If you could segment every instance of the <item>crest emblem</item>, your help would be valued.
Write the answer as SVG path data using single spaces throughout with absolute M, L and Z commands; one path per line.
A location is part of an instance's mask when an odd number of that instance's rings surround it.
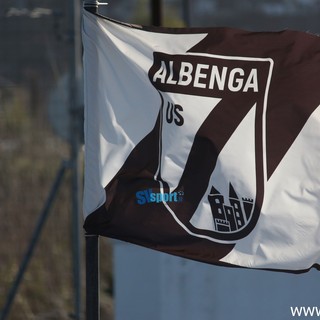
M 268 93 L 273 63 L 269 58 L 233 57 L 203 54 L 168 55 L 163 53 L 154 53 L 154 63 L 149 72 L 149 79 L 159 92 L 161 103 L 159 115 L 159 148 L 158 165 L 154 178 L 159 184 L 160 191 L 164 193 L 183 192 L 183 201 L 178 203 L 162 201 L 164 205 L 178 224 L 192 235 L 223 243 L 231 243 L 244 237 L 252 231 L 259 217 L 262 204 L 266 179 L 266 138 L 265 129 Z

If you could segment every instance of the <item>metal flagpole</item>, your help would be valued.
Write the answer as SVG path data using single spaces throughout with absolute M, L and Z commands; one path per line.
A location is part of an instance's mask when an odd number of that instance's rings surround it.
M 99 280 L 99 235 L 86 234 L 86 320 L 99 320 L 100 318 Z M 161 0 L 152 0 L 152 4 L 151 8 L 152 14 L 152 24 L 159 27 L 162 23 L 162 5 Z M 88 11 L 94 13 L 98 13 L 99 4 L 107 4 L 105 3 L 100 3 L 96 0 L 84 0 L 83 7 Z
M 81 263 L 80 212 L 80 155 L 83 126 L 82 114 L 83 114 L 82 104 L 79 100 L 79 90 L 78 85 L 81 75 L 80 71 L 81 61 L 80 26 L 80 4 L 79 0 L 70 1 L 69 11 L 69 31 L 70 50 L 69 57 L 70 61 L 69 78 L 69 92 L 70 134 L 71 172 L 72 176 L 71 180 L 72 222 L 72 245 L 73 267 L 74 306 L 74 319 L 80 320 L 82 311 L 81 304 Z
M 100 285 L 99 284 L 100 280 L 99 273 L 99 236 L 97 235 L 86 234 L 86 320 L 100 320 L 100 300 L 99 289 Z
M 85 238 L 86 248 L 86 320 L 100 320 L 100 296 L 99 281 L 100 283 L 99 274 L 99 235 L 86 234 Z M 94 13 L 98 13 L 98 8 L 99 2 L 95 0 L 84 0 L 83 7 L 88 11 Z
M 98 13 L 98 6 L 99 2 L 96 0 L 84 0 L 83 5 L 84 8 L 88 11 L 94 13 Z

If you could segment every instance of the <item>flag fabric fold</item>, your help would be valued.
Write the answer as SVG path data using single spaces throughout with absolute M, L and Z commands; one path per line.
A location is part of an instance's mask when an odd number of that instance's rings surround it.
M 319 265 L 320 258 L 320 40 L 318 36 L 296 31 L 266 32 L 251 32 L 227 28 L 166 28 L 129 25 L 84 11 L 82 36 L 84 49 L 85 108 L 85 152 L 84 225 L 86 232 L 122 240 L 175 255 L 212 264 L 300 272 Z

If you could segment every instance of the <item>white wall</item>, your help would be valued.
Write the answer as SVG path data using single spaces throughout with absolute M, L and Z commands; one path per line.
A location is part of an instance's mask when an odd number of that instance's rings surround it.
M 297 275 L 273 272 L 218 267 L 175 257 L 118 241 L 114 245 L 115 299 L 115 320 L 235 320 L 286 320 L 293 319 L 290 310 L 290 306 L 316 306 L 320 307 L 319 287 L 320 283 L 319 273 L 314 270 L 304 274 Z

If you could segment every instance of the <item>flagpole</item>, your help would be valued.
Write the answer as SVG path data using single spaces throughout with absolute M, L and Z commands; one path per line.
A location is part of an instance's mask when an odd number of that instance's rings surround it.
M 94 234 L 85 234 L 86 242 L 86 320 L 100 320 L 100 292 L 99 285 L 100 281 L 99 276 L 99 236 Z M 152 20 L 152 24 L 159 27 L 162 23 L 162 0 L 151 0 Z M 99 1 L 95 0 L 84 0 L 83 5 L 84 9 L 92 13 L 98 13 Z M 106 4 L 105 2 L 100 4 Z
M 86 320 L 100 320 L 100 305 L 99 284 L 100 280 L 99 273 L 99 235 L 85 234 L 86 242 Z
M 99 254 L 99 236 L 94 234 L 85 234 L 86 254 L 86 314 L 86 320 L 100 320 L 100 285 Z M 95 0 L 83 0 L 83 8 L 88 11 L 92 13 L 98 13 L 99 1 Z
M 88 11 L 94 13 L 98 13 L 98 8 L 99 2 L 96 0 L 84 0 L 83 5 L 84 8 Z
M 81 151 L 83 123 L 82 117 L 83 113 L 82 104 L 79 100 L 79 89 L 78 84 L 81 78 L 80 68 L 81 64 L 80 22 L 80 3 L 76 0 L 69 1 L 69 79 L 69 92 L 70 136 L 71 189 L 72 215 L 72 255 L 74 302 L 74 312 L 73 316 L 75 320 L 80 320 L 82 312 L 81 293 L 81 230 L 80 218 L 81 212 L 81 195 L 80 182 L 81 178 L 80 169 L 80 151 Z

